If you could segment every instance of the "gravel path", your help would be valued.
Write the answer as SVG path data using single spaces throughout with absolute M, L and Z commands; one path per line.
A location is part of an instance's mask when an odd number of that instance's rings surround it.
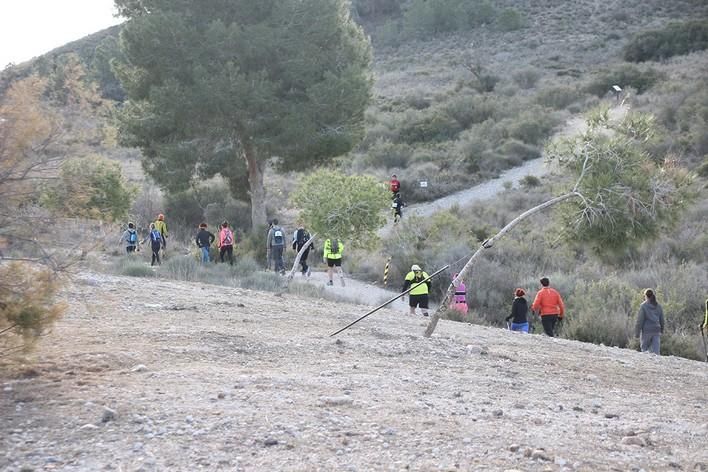
M 492 471 L 707 470 L 708 458 L 705 440 L 708 434 L 708 367 L 702 363 L 441 320 L 433 338 L 422 338 L 425 321 L 386 308 L 333 339 L 329 334 L 361 315 L 359 306 L 191 283 L 85 274 L 66 295 L 70 311 L 42 341 L 31 364 L 0 375 L 0 470 L 123 471 L 282 471 L 461 470 Z

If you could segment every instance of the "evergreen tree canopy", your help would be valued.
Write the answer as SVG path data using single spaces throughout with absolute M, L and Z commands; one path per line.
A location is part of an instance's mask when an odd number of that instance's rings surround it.
M 350 150 L 362 135 L 363 113 L 369 100 L 372 81 L 369 70 L 371 51 L 363 32 L 350 18 L 345 0 L 225 0 L 206 2 L 194 0 L 116 0 L 119 11 L 130 19 L 121 33 L 121 47 L 125 60 L 113 64 L 129 98 L 120 118 L 122 143 L 143 149 L 145 170 L 165 189 L 182 190 L 196 178 L 206 178 L 218 173 L 229 179 L 235 191 L 248 178 L 254 223 L 266 222 L 262 175 L 265 162 L 273 157 L 277 168 L 284 170 L 316 165 Z

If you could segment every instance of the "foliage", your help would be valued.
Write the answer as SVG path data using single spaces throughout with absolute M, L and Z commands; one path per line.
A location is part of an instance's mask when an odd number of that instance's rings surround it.
M 159 268 L 160 273 L 167 274 L 168 277 L 173 279 L 185 281 L 192 281 L 196 280 L 198 271 L 200 270 L 200 264 L 194 258 L 187 256 L 177 256 L 167 258 Z
M 353 0 L 352 4 L 358 14 L 362 17 L 380 17 L 380 16 L 396 14 L 400 12 L 401 0 Z
M 621 65 L 601 72 L 586 86 L 586 91 L 591 94 L 601 97 L 605 96 L 611 89 L 613 85 L 618 85 L 623 88 L 632 87 L 640 94 L 644 93 L 663 77 L 661 74 L 653 68 L 647 67 L 642 68 L 628 64 Z
M 64 216 L 97 219 L 114 222 L 123 219 L 132 205 L 136 190 L 125 182 L 119 164 L 99 156 L 84 157 L 68 159 L 62 163 L 58 181 L 49 185 L 42 196 L 42 204 Z
M 521 12 L 513 8 L 508 8 L 501 11 L 496 19 L 497 26 L 501 31 L 508 32 L 517 30 L 523 28 L 527 22 Z
M 123 256 L 114 262 L 112 270 L 115 273 L 119 275 L 134 277 L 153 277 L 155 273 L 150 266 L 146 264 L 143 260 L 136 255 L 132 256 Z
M 492 4 L 484 0 L 411 0 L 408 4 L 403 17 L 404 30 L 409 36 L 422 38 L 455 31 L 462 31 L 469 30 L 480 25 L 491 23 L 498 14 Z
M 671 162 L 656 163 L 643 147 L 651 138 L 654 130 L 652 116 L 640 114 L 631 114 L 615 126 L 608 122 L 607 111 L 600 110 L 591 118 L 590 129 L 578 137 L 564 139 L 549 149 L 551 157 L 579 180 L 575 188 L 580 198 L 566 201 L 561 212 L 561 227 L 566 229 L 565 236 L 571 240 L 591 244 L 598 253 L 608 254 L 653 238 L 673 222 L 690 197 L 691 176 Z M 611 128 L 612 134 L 606 131 Z
M 185 190 L 195 180 L 220 174 L 232 182 L 232 189 L 241 187 L 247 176 L 252 206 L 252 219 L 255 225 L 265 222 L 265 191 L 262 180 L 265 163 L 275 156 L 278 169 L 299 169 L 320 164 L 351 149 L 362 136 L 363 112 L 368 103 L 372 81 L 369 71 L 370 48 L 362 30 L 351 20 L 345 0 L 265 0 L 255 3 L 249 0 L 222 2 L 207 7 L 195 0 L 179 2 L 164 0 L 117 0 L 116 5 L 129 19 L 121 34 L 121 48 L 126 61 L 113 63 L 130 100 L 119 116 L 122 144 L 142 148 L 145 157 L 144 168 L 164 189 Z
M 368 247 L 376 240 L 375 231 L 385 223 L 384 212 L 390 206 L 390 192 L 379 182 L 369 176 L 348 176 L 336 171 L 321 169 L 302 178 L 293 197 L 294 204 L 301 209 L 301 216 L 311 233 L 318 233 L 322 239 L 329 237 L 336 237 L 351 243 L 355 247 Z
M 0 264 L 0 320 L 0 358 L 18 349 L 28 349 L 39 336 L 56 321 L 65 309 L 64 305 L 56 302 L 55 296 L 60 284 L 52 270 L 40 269 L 27 263 L 13 262 Z M 16 338 L 22 338 L 21 344 Z
M 626 46 L 624 50 L 624 60 L 632 62 L 659 61 L 673 56 L 686 54 L 695 51 L 701 51 L 708 48 L 708 20 L 702 19 L 683 22 L 677 22 L 671 23 L 661 29 L 645 31 L 635 36 Z

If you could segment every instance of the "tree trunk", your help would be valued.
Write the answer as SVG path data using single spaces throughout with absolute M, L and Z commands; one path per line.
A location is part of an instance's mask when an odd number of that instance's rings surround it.
M 247 165 L 251 204 L 252 232 L 257 231 L 259 227 L 267 223 L 267 218 L 265 200 L 265 190 L 263 182 L 263 176 L 265 164 L 257 158 L 255 151 L 250 144 L 244 144 L 242 153 Z
M 574 197 L 581 197 L 580 193 L 573 191 L 554 198 L 524 212 L 509 223 L 501 230 L 496 234 L 482 243 L 475 253 L 471 257 L 450 285 L 443 300 L 432 316 L 424 333 L 424 337 L 429 337 L 433 334 L 442 313 L 449 305 L 455 290 L 455 286 L 465 279 L 471 270 L 474 262 L 484 249 L 488 249 L 494 246 L 492 245 L 523 220 L 549 207 Z

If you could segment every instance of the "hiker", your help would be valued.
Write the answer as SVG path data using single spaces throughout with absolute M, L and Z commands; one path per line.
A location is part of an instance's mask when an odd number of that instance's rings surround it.
M 405 292 L 409 287 L 413 286 L 413 289 L 409 293 L 409 311 L 411 315 L 416 315 L 416 307 L 420 307 L 423 312 L 423 316 L 429 316 L 428 310 L 429 304 L 429 293 L 431 282 L 429 279 L 424 283 L 420 283 L 425 279 L 429 277 L 427 273 L 423 271 L 419 265 L 413 264 L 410 271 L 405 277 L 404 282 L 401 292 Z
M 233 231 L 229 227 L 229 223 L 225 220 L 221 225 L 219 236 L 220 262 L 224 263 L 224 255 L 227 254 L 230 265 L 233 265 L 233 255 L 234 235 Z
M 124 232 L 121 237 L 119 243 L 124 242 L 126 243 L 126 252 L 128 255 L 132 254 L 136 251 L 139 251 L 137 231 L 133 222 L 128 222 L 128 228 Z
M 333 286 L 333 274 L 335 266 L 340 278 L 342 286 L 345 286 L 344 278 L 341 266 L 342 262 L 342 255 L 344 248 L 344 244 L 340 239 L 334 238 L 329 238 L 324 241 L 323 258 L 328 267 L 327 272 L 329 280 L 327 284 L 329 286 Z
M 272 264 L 272 256 L 270 248 L 267 243 L 266 246 L 266 258 L 267 260 L 266 265 L 266 269 L 268 272 L 271 268 Z M 273 226 L 272 220 L 268 220 L 268 227 L 266 231 L 267 239 L 267 241 Z
M 163 214 L 159 214 L 156 221 L 154 223 L 156 229 L 160 232 L 161 236 L 162 244 L 162 248 L 166 250 L 166 240 L 168 235 L 167 226 L 164 220 L 165 218 Z
M 146 238 L 141 241 L 141 244 L 145 244 L 146 241 L 150 240 L 152 253 L 151 266 L 154 266 L 156 262 L 159 266 L 161 263 L 159 253 L 161 248 L 162 240 L 161 234 L 159 230 L 157 230 L 155 224 L 151 223 L 149 228 L 151 228 Z
M 651 352 L 655 354 L 660 354 L 660 337 L 664 330 L 664 317 L 662 308 L 656 300 L 654 291 L 650 289 L 646 289 L 644 293 L 645 300 L 640 306 L 635 329 L 635 336 L 640 338 L 640 346 L 642 352 Z
M 215 240 L 215 235 L 208 230 L 208 225 L 205 223 L 201 223 L 199 226 L 199 230 L 196 236 L 196 246 L 200 249 L 201 253 L 201 260 L 202 264 L 208 264 L 210 259 L 210 248 Z
M 466 302 L 466 285 L 461 281 L 455 286 L 455 290 L 452 302 L 449 306 L 450 310 L 457 311 L 462 314 L 463 318 L 467 316 L 468 310 L 468 306 Z M 452 277 L 453 284 L 458 275 L 456 272 Z
M 517 288 L 514 293 L 515 297 L 512 303 L 511 314 L 504 319 L 508 324 L 511 319 L 511 323 L 509 329 L 512 331 L 519 331 L 525 333 L 529 333 L 529 324 L 527 316 L 528 310 L 528 304 L 526 299 L 524 297 L 526 292 L 521 288 Z
M 531 308 L 533 312 L 540 315 L 545 334 L 551 337 L 555 337 L 554 330 L 557 322 L 563 319 L 565 308 L 561 295 L 554 289 L 549 286 L 551 281 L 546 277 L 540 278 L 541 288 L 535 298 Z
M 302 223 L 299 223 L 297 229 L 293 235 L 292 248 L 298 253 L 310 239 L 310 235 Z M 307 260 L 310 250 L 315 251 L 313 244 L 311 244 L 303 253 L 300 259 L 301 271 L 303 276 L 310 276 L 311 272 L 310 268 L 307 264 Z
M 278 220 L 273 218 L 272 225 L 267 236 L 267 250 L 269 251 L 274 264 L 274 271 L 284 274 L 285 272 L 283 256 L 283 252 L 285 245 L 285 232 L 278 224 Z
M 392 192 L 394 197 L 400 190 L 400 182 L 397 178 L 396 174 L 393 174 L 389 183 L 391 192 Z
M 397 223 L 402 217 L 402 209 L 405 205 L 401 197 L 400 193 L 396 193 L 394 197 L 391 205 L 394 217 L 394 223 Z

